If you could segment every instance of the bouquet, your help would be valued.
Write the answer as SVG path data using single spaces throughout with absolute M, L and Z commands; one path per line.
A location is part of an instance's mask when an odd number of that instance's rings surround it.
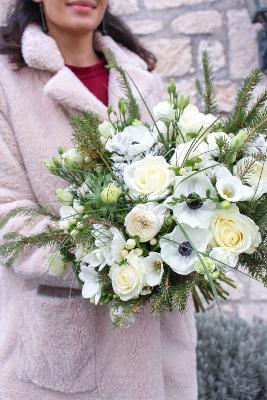
M 63 179 L 69 186 L 57 189 L 57 197 L 61 204 L 60 215 L 54 215 L 39 205 L 12 210 L 0 223 L 21 214 L 28 223 L 44 215 L 51 217 L 51 225 L 43 232 L 28 237 L 12 231 L 4 236 L 5 242 L 0 248 L 0 253 L 9 267 L 27 247 L 55 246 L 49 261 L 49 274 L 62 276 L 70 264 L 82 290 L 82 296 L 94 304 L 110 304 L 114 327 L 124 325 L 149 302 L 153 316 L 160 316 L 167 310 L 186 310 L 188 297 L 192 296 L 197 311 L 204 310 L 204 304 L 220 298 L 227 299 L 228 293 L 227 286 L 235 287 L 234 282 L 226 275 L 229 270 L 242 268 L 243 272 L 266 285 L 267 226 L 267 191 L 266 134 L 267 125 L 266 90 L 252 103 L 253 90 L 262 77 L 258 70 L 253 71 L 244 82 L 238 94 L 233 112 L 226 119 L 217 114 L 214 86 L 214 77 L 207 52 L 203 53 L 204 84 L 197 81 L 197 87 L 204 103 L 204 111 L 200 112 L 190 101 L 189 96 L 178 93 L 173 79 L 167 87 L 167 98 L 150 110 L 139 91 L 151 117 L 151 123 L 141 121 L 137 102 L 131 89 L 135 83 L 117 63 L 112 53 L 107 52 L 109 67 L 116 70 L 121 83 L 123 95 L 118 104 L 118 113 L 108 106 L 108 120 L 101 122 L 97 114 L 89 111 L 72 118 L 74 148 L 67 150 L 60 148 L 58 157 L 44 163 L 50 173 Z

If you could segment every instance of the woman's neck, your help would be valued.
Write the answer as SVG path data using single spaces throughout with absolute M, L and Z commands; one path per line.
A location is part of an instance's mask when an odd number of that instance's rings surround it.
M 71 33 L 59 31 L 56 27 L 50 26 L 49 29 L 49 34 L 57 43 L 59 49 L 63 57 L 65 64 L 80 67 L 88 66 L 96 64 L 99 60 L 99 58 L 93 47 L 94 32 L 92 31 L 82 35 L 74 35 Z

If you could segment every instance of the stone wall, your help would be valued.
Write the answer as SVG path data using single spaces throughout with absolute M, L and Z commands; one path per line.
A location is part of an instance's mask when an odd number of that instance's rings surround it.
M 258 66 L 258 53 L 256 37 L 258 27 L 251 24 L 244 0 L 111 0 L 114 12 L 122 16 L 132 29 L 140 38 L 158 57 L 158 71 L 166 82 L 171 76 L 176 79 L 179 90 L 191 93 L 193 101 L 198 103 L 194 84 L 195 78 L 201 76 L 200 63 L 200 54 L 203 49 L 208 49 L 212 58 L 217 77 L 217 95 L 221 112 L 230 112 L 235 94 L 242 80 L 251 69 Z M 267 318 L 267 289 L 247 278 L 240 273 L 236 273 L 235 277 L 238 287 L 231 295 L 231 300 L 223 308 L 228 312 L 238 312 L 244 317 L 250 320 L 255 315 Z M 11 0 L 1 0 L 0 13 L 2 20 L 5 13 L 6 6 Z M 262 84 L 266 84 L 266 79 Z

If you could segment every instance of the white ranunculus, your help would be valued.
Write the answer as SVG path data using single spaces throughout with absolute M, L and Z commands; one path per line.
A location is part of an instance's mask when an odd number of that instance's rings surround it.
M 168 121 L 168 122 L 173 120 L 175 116 L 175 111 L 171 103 L 167 101 L 165 101 L 158 103 L 153 109 L 153 113 L 156 119 L 159 120 L 163 120 Z
M 223 132 L 213 132 L 209 134 L 207 138 L 210 155 L 215 156 L 213 157 L 218 157 L 219 155 L 218 147 L 217 142 L 219 138 L 223 138 L 230 146 L 231 142 L 230 136 Z
M 155 252 L 150 252 L 148 256 L 144 258 L 145 278 L 146 285 L 153 287 L 159 285 L 161 282 L 164 271 L 162 258 L 160 254 Z
M 182 143 L 177 146 L 173 155 L 170 162 L 172 166 L 177 166 L 181 167 L 186 160 L 193 160 L 197 158 L 201 158 L 201 160 L 205 160 L 209 159 L 209 152 L 208 145 L 203 141 L 198 144 L 197 143 L 196 141 L 191 140 L 191 141 L 184 143 Z
M 99 131 L 102 137 L 105 137 L 103 138 L 108 139 L 114 136 L 115 132 L 115 130 L 113 126 L 110 121 L 105 120 L 104 122 L 99 125 Z
M 114 266 L 111 269 L 109 274 L 112 282 L 112 286 L 114 291 L 119 297 L 123 301 L 128 301 L 139 297 L 142 291 L 145 284 L 145 277 L 143 263 L 143 257 L 139 257 L 134 254 L 134 252 L 130 252 L 127 258 L 127 264 Z
M 218 192 L 222 198 L 229 201 L 230 202 L 234 202 L 245 201 L 251 199 L 253 196 L 254 192 L 252 188 L 246 185 L 243 185 L 241 181 L 238 177 L 232 176 L 228 176 L 222 177 L 216 182 L 216 187 L 218 191 Z
M 243 253 L 251 254 L 254 253 L 261 242 L 261 235 L 259 231 L 259 227 L 248 217 L 239 213 L 237 208 L 231 208 L 227 210 L 219 209 L 215 211 L 212 217 L 210 226 L 213 237 L 213 242 L 216 247 L 222 247 L 236 255 Z
M 166 208 L 162 205 L 155 202 L 149 202 L 145 204 L 139 204 L 134 207 L 127 215 L 125 219 L 125 225 L 127 233 L 131 236 L 139 236 L 141 242 L 146 242 L 151 240 L 157 235 L 161 228 L 164 222 L 164 217 L 166 213 Z
M 260 161 L 256 161 L 251 157 L 246 157 L 239 160 L 234 168 L 234 174 L 238 177 L 241 171 L 246 169 L 246 165 L 251 164 L 252 166 L 249 172 L 245 176 L 246 183 L 253 189 L 253 193 L 254 199 L 259 199 L 263 194 L 267 193 L 267 162 Z
M 207 191 L 209 191 L 211 196 L 215 196 L 215 191 L 208 177 L 203 173 L 191 174 L 190 173 L 185 176 L 177 177 L 176 179 L 176 183 L 173 195 L 167 198 L 164 203 L 165 206 L 173 210 L 174 216 L 177 221 L 181 223 L 185 223 L 191 227 L 208 228 L 210 219 L 216 206 L 216 205 L 211 199 L 203 200 L 200 199 L 206 197 Z M 180 199 L 182 195 L 186 197 L 190 200 L 195 193 L 199 196 L 199 200 L 197 199 L 192 202 L 178 202 L 175 204 L 171 204 L 176 199 Z
M 194 271 L 194 266 L 195 262 L 198 258 L 197 254 L 195 253 L 191 244 L 180 228 L 177 226 L 170 234 L 163 236 L 160 241 L 161 253 L 162 258 L 172 269 L 175 273 L 182 275 L 186 275 Z M 181 224 L 183 228 L 187 235 L 190 239 L 197 251 L 201 252 L 205 252 L 210 241 L 212 237 L 211 233 L 208 229 L 196 228 L 192 228 L 185 224 Z
M 61 156 L 65 164 L 66 163 L 70 163 L 79 164 L 83 162 L 83 158 L 81 154 L 80 154 L 73 148 L 72 148 L 62 154 L 62 156 Z
M 84 284 L 82 288 L 82 297 L 86 299 L 93 299 L 95 304 L 96 305 L 97 305 L 100 299 L 101 295 L 101 288 L 102 290 L 101 284 L 99 281 L 99 274 L 92 268 L 84 266 L 81 267 L 81 272 L 79 273 L 79 277 L 82 282 L 84 282 Z
M 114 152 L 121 155 L 126 155 L 131 159 L 140 154 L 149 150 L 155 143 L 155 138 L 146 126 L 142 125 L 138 126 L 130 126 L 126 127 L 123 131 L 115 135 L 107 141 L 106 146 L 106 150 L 112 153 Z
M 179 123 L 180 128 L 183 134 L 198 133 L 204 133 L 206 130 L 208 133 L 208 128 L 215 122 L 216 118 L 216 117 L 211 114 L 207 114 L 207 115 L 204 114 L 199 112 L 198 108 L 192 104 L 189 104 L 184 110 L 180 118 Z
M 230 268 L 235 268 L 238 262 L 239 257 L 235 255 L 229 251 L 224 248 L 220 247 L 215 247 L 210 251 L 209 255 L 211 258 L 215 263 L 218 269 L 219 269 L 225 272 Z
M 174 183 L 175 173 L 170 168 L 170 166 L 162 156 L 147 156 L 143 159 L 135 162 L 125 168 L 124 173 L 124 179 L 126 187 L 130 190 L 131 195 L 136 198 L 140 196 L 147 196 L 149 201 L 159 200 L 165 197 L 170 191 L 169 187 Z

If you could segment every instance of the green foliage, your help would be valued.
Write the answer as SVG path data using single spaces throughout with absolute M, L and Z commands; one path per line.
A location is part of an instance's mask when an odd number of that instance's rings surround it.
M 229 318 L 213 313 L 208 313 L 197 316 L 198 340 L 197 354 L 198 368 L 199 400 L 267 400 L 267 330 L 267 326 L 262 322 L 257 320 L 251 325 L 238 317 Z
M 58 216 L 54 215 L 42 207 L 37 205 L 32 205 L 34 206 L 28 206 L 20 207 L 13 209 L 3 217 L 0 221 L 0 228 L 1 228 L 12 218 L 14 218 L 18 216 L 25 217 L 24 222 L 25 220 L 25 224 L 30 224 L 34 222 L 40 218 L 46 217 L 50 217 L 48 218 L 53 221 L 57 221 L 59 218 Z
M 105 56 L 108 62 L 109 63 L 108 68 L 113 69 L 118 73 L 118 77 L 121 89 L 122 89 L 122 93 L 125 95 L 124 99 L 128 113 L 129 120 L 128 122 L 129 124 L 135 120 L 140 120 L 140 113 L 138 105 L 136 100 L 132 92 L 126 73 L 121 66 L 119 66 L 115 57 L 113 53 L 109 50 L 105 51 Z
M 214 83 L 214 74 L 209 55 L 207 51 L 203 51 L 202 54 L 202 61 L 204 80 L 205 89 L 203 89 L 202 85 L 199 80 L 196 81 L 196 85 L 199 93 L 203 100 L 204 104 L 205 115 L 206 114 L 213 114 L 217 113 L 217 108 L 215 92 Z

